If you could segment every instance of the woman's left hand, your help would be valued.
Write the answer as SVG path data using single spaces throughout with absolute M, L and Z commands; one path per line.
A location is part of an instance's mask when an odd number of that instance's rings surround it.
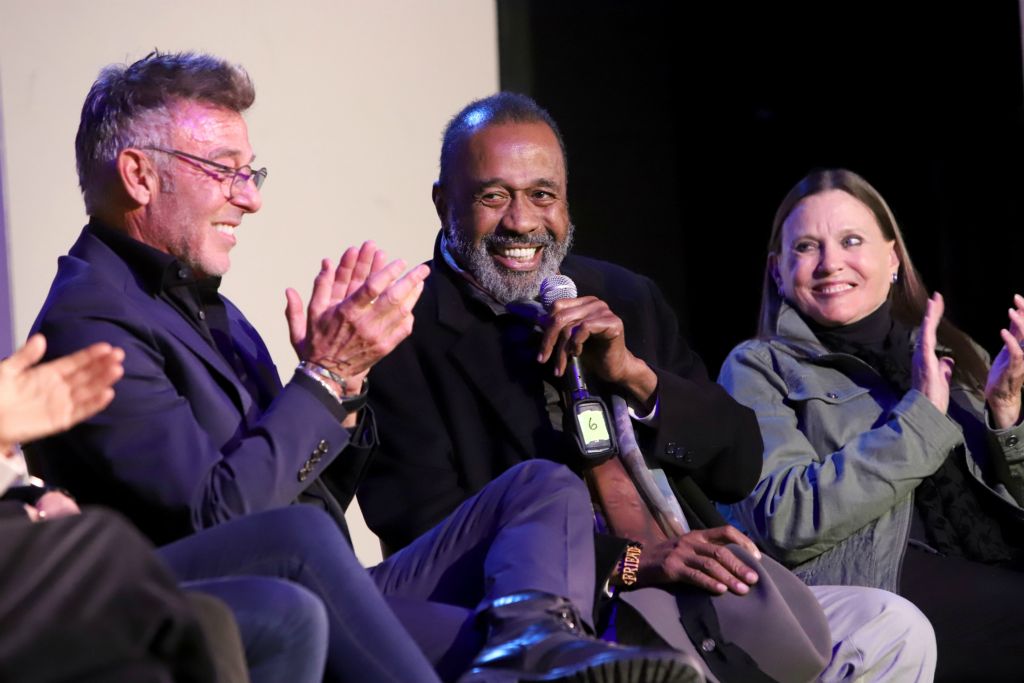
M 1010 327 L 999 331 L 1004 345 L 995 358 L 989 372 L 985 389 L 985 395 L 993 424 L 998 429 L 1004 429 L 1014 426 L 1020 420 L 1022 384 L 1024 386 L 1024 325 L 1024 297 L 1018 294 L 1014 296 L 1014 308 L 1009 309 Z

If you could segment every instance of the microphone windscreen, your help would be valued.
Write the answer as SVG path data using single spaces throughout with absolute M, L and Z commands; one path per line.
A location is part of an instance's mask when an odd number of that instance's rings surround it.
M 539 296 L 545 310 L 550 310 L 555 301 L 562 299 L 569 299 L 578 297 L 577 287 L 572 279 L 562 274 L 554 274 L 545 278 L 541 283 Z

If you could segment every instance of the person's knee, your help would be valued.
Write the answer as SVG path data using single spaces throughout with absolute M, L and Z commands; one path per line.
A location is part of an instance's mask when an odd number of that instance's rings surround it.
M 565 465 L 544 459 L 534 459 L 517 464 L 507 472 L 515 479 L 517 484 L 528 487 L 530 491 L 537 493 L 541 491 L 554 491 L 569 497 L 578 497 L 589 502 L 589 494 L 581 478 Z
M 883 594 L 877 598 L 882 604 L 881 610 L 889 622 L 905 633 L 905 641 L 910 645 L 934 652 L 936 648 L 935 634 L 932 624 L 920 609 L 908 600 L 898 595 L 878 589 L 873 589 L 873 592 Z
M 917 663 L 924 668 L 933 667 L 937 656 L 937 649 L 934 631 L 931 623 L 918 607 L 903 597 L 881 589 L 863 588 L 858 591 L 857 599 L 854 603 L 861 625 L 853 639 L 864 651 L 889 650 L 900 652 L 899 657 L 906 660 L 903 665 Z
M 311 505 L 296 504 L 281 508 L 271 510 L 258 514 L 258 522 L 262 528 L 261 535 L 266 538 L 273 539 L 274 544 L 301 556 L 315 549 L 331 543 L 347 544 L 339 528 L 333 519 L 324 511 Z

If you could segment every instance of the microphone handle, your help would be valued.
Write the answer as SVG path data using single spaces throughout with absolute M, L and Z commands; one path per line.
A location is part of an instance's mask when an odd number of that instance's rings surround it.
M 568 357 L 568 364 L 567 368 L 569 385 L 570 392 L 573 400 L 579 400 L 589 398 L 590 394 L 588 390 L 581 365 L 578 356 L 571 354 Z

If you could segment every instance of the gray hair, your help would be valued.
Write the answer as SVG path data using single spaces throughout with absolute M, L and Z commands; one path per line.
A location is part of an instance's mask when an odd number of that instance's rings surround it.
M 78 176 L 87 211 L 91 215 L 98 208 L 101 190 L 112 180 L 118 155 L 128 147 L 168 147 L 172 106 L 179 101 L 197 101 L 240 113 L 249 108 L 255 99 L 255 91 L 251 79 L 243 68 L 211 55 L 192 53 L 162 53 L 155 51 L 130 65 L 116 64 L 105 67 L 93 84 L 84 102 L 75 143 Z

